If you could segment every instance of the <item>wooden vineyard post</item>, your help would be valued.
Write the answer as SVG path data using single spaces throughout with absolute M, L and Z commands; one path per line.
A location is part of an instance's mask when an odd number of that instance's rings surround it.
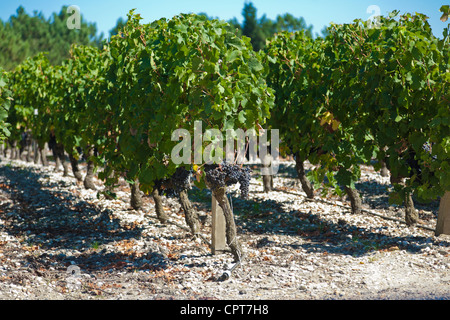
M 450 191 L 446 191 L 443 197 L 441 198 L 440 203 L 437 222 L 435 233 L 436 237 L 442 234 L 450 235 Z
M 212 254 L 214 255 L 225 251 L 227 247 L 226 240 L 226 223 L 224 214 L 222 209 L 219 205 L 217 201 L 213 195 L 212 197 L 212 237 L 211 246 Z

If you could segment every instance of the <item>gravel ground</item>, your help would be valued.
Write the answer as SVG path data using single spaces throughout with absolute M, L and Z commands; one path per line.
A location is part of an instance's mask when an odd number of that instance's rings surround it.
M 261 180 L 255 176 L 251 184 L 249 200 L 240 200 L 236 188 L 230 191 L 240 240 L 246 256 L 227 281 L 218 281 L 233 259 L 230 253 L 211 255 L 207 241 L 211 234 L 210 197 L 209 191 L 191 190 L 191 199 L 201 218 L 203 238 L 193 239 L 186 229 L 181 207 L 175 199 L 164 199 L 171 223 L 163 225 L 157 221 L 152 198 L 144 197 L 144 210 L 132 210 L 129 205 L 129 190 L 125 183 L 116 189 L 117 199 L 108 201 L 96 191 L 84 189 L 72 176 L 63 177 L 61 172 L 54 172 L 53 162 L 49 167 L 1 158 L 0 169 L 0 300 L 57 300 L 205 299 L 230 300 L 269 299 L 338 300 L 397 299 L 450 300 L 450 236 L 434 237 L 434 231 L 439 202 L 417 206 L 421 220 L 419 226 L 407 227 L 403 222 L 403 207 L 388 205 L 389 178 L 383 178 L 370 167 L 362 167 L 362 180 L 357 186 L 362 194 L 365 211 L 360 215 L 351 215 L 348 199 L 330 196 L 312 201 L 306 199 L 296 180 L 293 162 L 283 162 L 279 173 L 275 178 L 275 191 L 263 194 Z M 101 182 L 97 181 L 98 191 L 103 189 Z

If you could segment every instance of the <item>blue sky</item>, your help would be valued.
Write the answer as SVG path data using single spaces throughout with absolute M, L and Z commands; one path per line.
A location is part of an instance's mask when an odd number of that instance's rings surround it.
M 62 0 L 0 0 L 0 18 L 4 21 L 16 12 L 16 10 L 21 4 L 30 15 L 35 10 L 42 12 L 48 18 L 52 12 L 59 12 L 63 5 L 77 5 L 80 9 L 83 16 L 87 21 L 95 22 L 98 30 L 107 36 L 119 17 L 125 17 L 130 9 L 136 8 L 138 13 L 144 18 L 143 22 L 149 22 L 163 17 L 170 18 L 179 13 L 197 13 L 204 12 L 211 16 L 226 20 L 235 17 L 242 22 L 242 10 L 245 0 L 122 0 L 73 0 L 69 2 Z M 382 15 L 386 15 L 393 10 L 398 10 L 402 13 L 409 12 L 418 12 L 423 13 L 430 17 L 429 21 L 436 36 L 441 37 L 443 28 L 448 25 L 439 20 L 441 15 L 438 9 L 446 2 L 433 0 L 317 0 L 251 0 L 258 11 L 258 18 L 265 14 L 272 20 L 279 14 L 290 13 L 295 16 L 305 18 L 306 22 L 314 26 L 313 33 L 319 33 L 322 28 L 331 22 L 342 23 L 348 23 L 357 18 L 367 20 L 374 12 L 367 12 L 367 8 L 371 5 L 375 5 L 379 7 Z

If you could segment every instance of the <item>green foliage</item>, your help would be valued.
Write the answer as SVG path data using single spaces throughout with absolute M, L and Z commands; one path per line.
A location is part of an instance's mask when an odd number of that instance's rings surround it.
M 101 51 L 95 47 L 85 46 L 73 45 L 70 51 L 71 58 L 63 62 L 62 66 L 59 70 L 61 73 L 56 90 L 55 95 L 60 99 L 57 101 L 58 107 L 54 112 L 60 116 L 55 117 L 55 134 L 65 146 L 67 152 L 74 152 L 75 148 L 80 147 L 84 150 L 89 146 L 97 144 L 99 138 L 101 143 L 102 141 L 98 134 L 105 134 L 104 131 L 99 132 L 100 128 L 104 128 L 104 111 L 105 105 L 101 99 L 103 92 L 100 87 L 105 81 L 104 74 L 108 61 L 106 57 L 106 51 Z
M 169 176 L 178 167 L 170 159 L 171 150 L 179 141 L 172 141 L 172 133 L 177 129 L 186 129 L 193 137 L 194 121 L 201 121 L 203 129 L 217 129 L 224 133 L 226 129 L 245 129 L 256 128 L 270 116 L 270 108 L 273 103 L 273 97 L 263 78 L 263 68 L 252 48 L 248 38 L 241 39 L 234 34 L 226 22 L 207 19 L 203 16 L 193 15 L 179 15 L 170 20 L 162 19 L 146 25 L 139 24 L 140 16 L 131 11 L 121 36 L 112 37 L 110 47 L 113 60 L 108 76 L 108 81 L 121 85 L 109 92 L 116 103 L 111 104 L 115 116 L 113 121 L 117 126 L 120 137 L 109 148 L 109 155 L 119 149 L 121 157 L 116 163 L 127 170 L 127 179 L 133 180 L 138 177 L 141 183 L 141 188 L 148 190 L 156 180 Z
M 356 20 L 352 24 L 332 25 L 328 30 L 329 35 L 324 39 L 309 40 L 303 33 L 280 33 L 268 42 L 265 52 L 268 84 L 276 90 L 276 104 L 272 125 L 279 128 L 284 141 L 293 152 L 319 166 L 310 176 L 319 185 L 325 177 L 332 184 L 352 187 L 359 178 L 359 163 L 369 163 L 370 159 L 386 160 L 394 178 L 406 178 L 406 186 L 396 186 L 395 192 L 415 191 L 421 199 L 434 199 L 449 188 L 449 165 L 448 78 L 448 38 L 440 40 L 433 36 L 426 17 L 422 14 L 397 16 L 398 12 L 394 12 L 388 17 L 381 17 L 379 28 L 370 28 L 366 21 Z M 422 147 L 426 143 L 433 145 L 431 154 Z M 395 198 L 404 199 L 399 193 Z
M 10 107 L 11 98 L 12 99 L 10 90 L 8 88 L 9 78 L 9 74 L 0 68 L 0 141 L 4 140 L 4 139 L 10 135 L 9 127 L 11 125 L 5 121 L 8 119 L 8 114 Z
M 333 26 L 330 31 L 333 40 L 332 51 L 335 57 L 340 57 L 339 67 L 331 78 L 340 80 L 339 93 L 344 92 L 347 97 L 335 93 L 331 102 L 336 98 L 338 103 L 332 103 L 337 107 L 335 111 L 341 121 L 346 106 L 352 106 L 347 111 L 360 122 L 360 128 L 365 128 L 363 136 L 371 135 L 376 146 L 378 160 L 387 160 L 391 173 L 395 177 L 406 178 L 406 190 L 414 190 L 422 199 L 432 199 L 448 190 L 449 182 L 445 168 L 449 162 L 449 150 L 446 146 L 449 133 L 449 122 L 436 124 L 445 112 L 448 116 L 448 106 L 446 89 L 448 85 L 444 74 L 448 72 L 448 46 L 443 45 L 443 41 L 434 37 L 426 18 L 423 14 L 397 16 L 397 12 L 393 12 L 390 16 L 381 18 L 379 28 L 369 28 L 360 20 L 351 25 Z M 362 146 L 363 135 L 354 133 L 354 137 L 357 144 Z M 425 142 L 433 145 L 431 154 L 422 148 Z M 396 188 L 402 192 L 404 188 Z
M 14 70 L 11 86 L 14 97 L 14 101 L 10 121 L 13 126 L 14 136 L 17 138 L 21 131 L 27 129 L 31 129 L 34 137 L 42 146 L 47 141 L 49 134 L 48 128 L 49 124 L 50 110 L 48 109 L 50 96 L 48 90 L 51 67 L 46 54 L 41 53 L 33 57 L 27 59 Z
M 340 193 L 339 184 L 352 187 L 359 177 L 359 163 L 366 161 L 365 157 L 366 153 L 373 154 L 363 150 L 365 145 L 360 146 L 353 143 L 354 135 L 358 131 L 354 116 L 349 116 L 340 108 L 338 108 L 344 116 L 338 115 L 330 101 L 335 95 L 335 86 L 329 74 L 330 70 L 326 62 L 327 58 L 326 53 L 328 49 L 325 42 L 321 39 L 313 40 L 303 32 L 292 33 L 284 32 L 277 35 L 267 43 L 265 60 L 268 67 L 267 79 L 269 86 L 273 87 L 276 93 L 276 109 L 273 113 L 272 126 L 279 129 L 283 141 L 291 151 L 300 157 L 320 166 L 310 174 L 316 185 L 321 184 L 326 175 L 330 184 Z M 328 173 L 335 171 L 335 177 Z
M 267 43 L 264 57 L 267 68 L 267 81 L 269 86 L 275 90 L 276 102 L 271 123 L 273 127 L 279 129 L 281 140 L 290 147 L 291 152 L 295 153 L 300 151 L 309 154 L 307 146 L 298 144 L 299 137 L 307 135 L 313 129 L 314 125 L 309 119 L 313 119 L 316 112 L 317 105 L 308 105 L 304 100 L 309 91 L 310 87 L 305 79 L 306 73 L 304 69 L 306 64 L 310 65 L 315 56 L 308 54 L 315 43 L 302 32 L 292 34 L 287 32 L 284 32 L 277 35 Z

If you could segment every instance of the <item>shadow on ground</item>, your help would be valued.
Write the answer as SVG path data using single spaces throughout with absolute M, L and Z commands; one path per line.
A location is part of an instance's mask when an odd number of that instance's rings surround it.
M 24 245 L 31 246 L 35 245 L 45 249 L 51 249 L 54 253 L 29 258 L 32 265 L 38 265 L 42 262 L 68 266 L 73 263 L 88 271 L 129 268 L 138 269 L 158 269 L 166 267 L 167 257 L 151 247 L 146 254 L 139 256 L 95 249 L 96 245 L 142 238 L 142 227 L 137 226 L 129 230 L 122 228 L 117 220 L 113 219 L 110 210 L 101 210 L 87 202 L 80 200 L 57 186 L 68 187 L 65 180 L 51 182 L 43 173 L 17 167 L 3 166 L 0 170 L 0 183 L 1 196 L 4 201 L 0 205 L 0 214 L 5 223 L 0 226 L 0 230 L 5 231 L 14 236 L 26 238 Z M 239 233 L 251 233 L 263 235 L 285 234 L 298 236 L 299 242 L 281 245 L 295 249 L 302 248 L 308 251 L 323 252 L 356 256 L 361 256 L 373 251 L 396 247 L 413 253 L 418 252 L 428 243 L 429 238 L 408 236 L 400 237 L 379 234 L 368 228 L 349 225 L 343 220 L 333 223 L 324 219 L 314 211 L 286 210 L 280 202 L 271 199 L 259 200 L 241 200 L 238 192 L 229 195 L 234 210 Z M 210 196 L 206 190 L 202 191 L 194 188 L 190 193 L 193 203 L 210 211 Z M 269 241 L 259 243 L 261 246 L 272 245 Z
M 29 256 L 29 263 L 33 266 L 37 266 L 45 262 L 60 266 L 68 266 L 74 263 L 87 271 L 115 269 L 120 269 L 125 267 L 153 269 L 165 268 L 167 259 L 160 253 L 150 250 L 144 255 L 138 257 L 131 254 L 125 254 L 95 250 L 98 244 L 114 243 L 140 238 L 142 233 L 142 228 L 136 226 L 129 230 L 122 228 L 117 219 L 111 219 L 111 212 L 107 210 L 102 210 L 87 202 L 80 200 L 66 191 L 56 188 L 60 185 L 66 187 L 68 182 L 63 180 L 56 182 L 46 178 L 45 173 L 41 173 L 25 168 L 7 166 L 0 167 L 0 188 L 1 194 L 0 215 L 4 223 L 0 225 L 0 229 L 20 239 L 25 239 L 22 246 L 30 248 L 36 246 L 45 250 L 52 250 L 52 254 L 45 253 L 39 256 Z

